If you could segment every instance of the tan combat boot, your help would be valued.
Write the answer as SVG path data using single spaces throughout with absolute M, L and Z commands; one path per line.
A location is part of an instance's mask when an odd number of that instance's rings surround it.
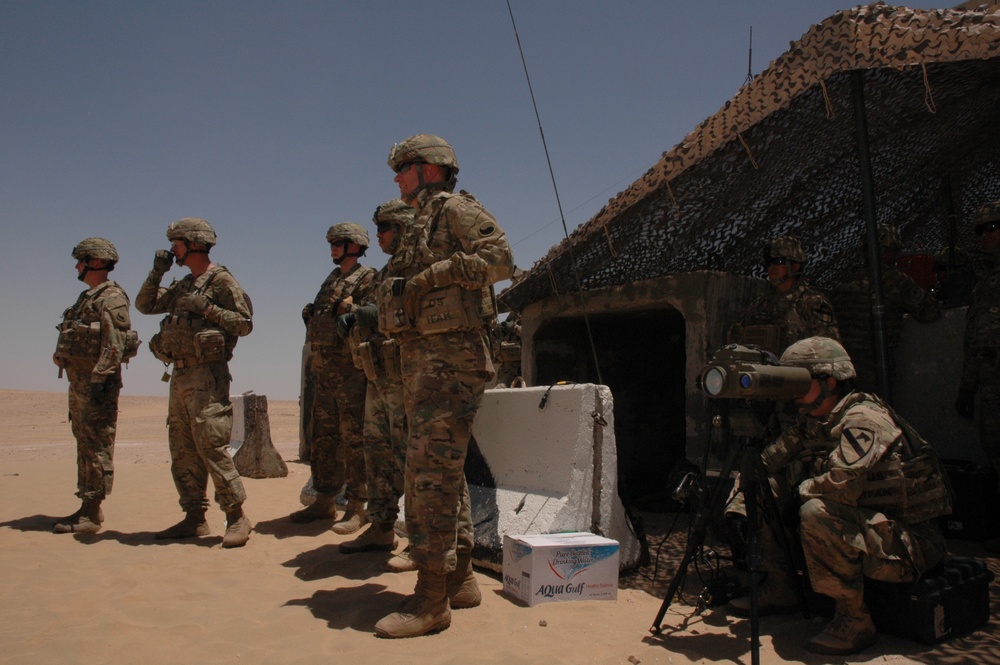
M 291 513 L 289 517 L 290 521 L 294 523 L 307 523 L 318 520 L 329 519 L 335 519 L 337 515 L 336 501 L 334 496 L 322 493 L 317 493 L 315 501 L 304 509 Z
M 222 547 L 227 548 L 241 547 L 247 543 L 252 527 L 242 508 L 238 506 L 226 513 L 227 519 L 227 528 L 223 540 Z
M 415 571 L 418 569 L 417 565 L 410 557 L 410 549 L 409 544 L 403 551 L 389 559 L 386 563 L 385 567 L 388 572 L 401 573 Z
M 467 551 L 459 551 L 457 557 L 457 564 L 456 569 L 447 575 L 447 590 L 451 608 L 458 609 L 475 607 L 481 604 L 482 596 L 477 584 L 472 565 L 471 552 Z
M 211 531 L 205 519 L 205 509 L 200 509 L 187 512 L 183 520 L 172 526 L 155 534 L 154 539 L 180 539 L 194 537 L 200 537 L 210 535 Z
M 353 540 L 344 542 L 338 546 L 341 553 L 349 554 L 372 551 L 391 551 L 397 547 L 399 541 L 395 536 L 392 524 L 372 523 L 369 528 Z
M 61 518 L 57 518 L 53 526 L 61 524 L 74 524 L 78 522 L 85 508 L 85 501 L 79 509 L 72 514 Z M 98 508 L 98 518 L 100 523 L 103 523 L 104 519 L 103 509 Z
M 100 508 L 101 501 L 84 499 L 78 516 L 75 522 L 60 523 L 55 525 L 53 531 L 56 533 L 81 533 L 92 534 L 100 531 L 103 519 L 103 515 Z
M 857 653 L 873 645 L 876 641 L 876 630 L 869 613 L 863 602 L 863 596 L 860 592 L 849 599 L 837 599 L 834 617 L 822 632 L 805 645 L 806 650 L 814 653 L 828 655 L 847 655 Z
M 374 630 L 376 636 L 386 638 L 404 638 L 420 636 L 433 632 L 443 630 L 450 626 L 451 616 L 447 591 L 447 575 L 440 573 L 433 573 L 419 569 L 414 602 L 407 604 L 407 610 L 388 615 L 377 623 Z
M 367 516 L 365 508 L 365 502 L 360 499 L 355 499 L 351 498 L 348 502 L 344 515 L 340 521 L 334 524 L 331 528 L 332 531 L 340 535 L 347 535 L 358 531 L 363 525 L 367 523 Z

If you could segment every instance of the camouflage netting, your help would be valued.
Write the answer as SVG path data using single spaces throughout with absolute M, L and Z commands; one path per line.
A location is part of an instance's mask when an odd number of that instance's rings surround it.
M 995 2 L 978 10 L 913 10 L 877 4 L 840 12 L 814 27 L 716 113 L 573 234 L 553 249 L 500 296 L 514 310 L 552 295 L 576 291 L 573 260 L 587 290 L 702 269 L 760 276 L 762 248 L 771 237 L 785 233 L 799 236 L 811 258 L 807 273 L 813 282 L 830 288 L 863 265 L 865 228 L 851 70 L 863 71 L 865 105 L 878 221 L 899 226 L 905 250 L 933 252 L 954 242 L 965 248 L 976 244 L 969 221 L 980 204 L 1000 197 L 1000 11 Z

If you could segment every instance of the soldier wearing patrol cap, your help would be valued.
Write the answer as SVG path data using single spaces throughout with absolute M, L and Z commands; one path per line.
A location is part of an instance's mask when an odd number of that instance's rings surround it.
M 791 236 L 780 236 L 772 239 L 764 249 L 763 261 L 772 290 L 746 310 L 729 332 L 728 341 L 748 345 L 755 345 L 776 354 L 796 340 L 813 335 L 821 335 L 840 340 L 840 336 L 833 308 L 827 297 L 808 284 L 801 276 L 808 259 L 799 240 Z
M 168 409 L 168 438 L 173 479 L 185 517 L 180 522 L 155 534 L 157 539 L 175 539 L 209 535 L 210 529 L 204 517 L 209 503 L 206 493 L 209 476 L 215 487 L 215 497 L 227 518 L 222 547 L 241 547 L 247 543 L 252 527 L 242 508 L 247 495 L 229 450 L 234 411 L 229 398 L 231 379 L 228 364 L 239 338 L 252 332 L 252 303 L 228 269 L 213 262 L 208 255 L 218 239 L 212 226 L 202 218 L 184 218 L 169 224 L 166 235 L 172 248 L 155 252 L 153 267 L 139 291 L 135 307 L 144 314 L 167 314 L 161 321 L 159 333 L 150 340 L 149 347 L 156 358 L 175 369 L 163 377 L 170 382 Z M 191 273 L 165 287 L 160 287 L 160 281 L 175 261 Z
M 864 578 L 897 583 L 913 582 L 946 557 L 945 541 L 938 526 L 938 518 L 951 512 L 951 495 L 940 463 L 932 447 L 875 395 L 854 391 L 851 382 L 855 375 L 854 365 L 841 344 L 829 338 L 811 337 L 792 344 L 781 356 L 780 364 L 808 369 L 813 379 L 809 392 L 795 400 L 801 413 L 821 426 L 812 430 L 819 443 L 798 442 L 830 451 L 819 463 L 815 474 L 798 485 L 801 542 L 813 590 L 835 599 L 835 617 L 805 647 L 815 653 L 841 655 L 856 653 L 875 643 L 876 631 L 864 600 Z M 761 454 L 764 465 L 770 473 L 777 473 L 801 451 L 780 439 Z
M 86 238 L 73 248 L 72 255 L 76 262 L 77 278 L 88 286 L 73 305 L 64 312 L 53 360 L 61 372 L 65 370 L 69 379 L 69 418 L 77 446 L 77 495 L 82 501 L 81 509 L 57 522 L 54 527 L 55 533 L 97 533 L 104 520 L 101 504 L 111 492 L 114 472 L 113 459 L 119 396 L 122 385 L 121 364 L 134 356 L 139 344 L 138 337 L 131 329 L 128 296 L 122 288 L 107 276 L 119 259 L 115 246 L 104 238 Z
M 324 281 L 313 301 L 304 306 L 302 314 L 306 327 L 306 342 L 311 345 L 312 354 L 307 371 L 311 373 L 315 389 L 307 430 L 310 436 L 310 465 L 316 498 L 309 506 L 290 515 L 291 522 L 304 523 L 336 517 L 336 496 L 344 486 L 347 505 L 344 515 L 331 529 L 338 534 L 352 534 L 366 523 L 365 503 L 367 494 L 363 438 L 366 378 L 360 368 L 356 367 L 345 332 L 338 327 L 338 317 L 352 312 L 370 298 L 374 269 L 358 263 L 370 245 L 368 232 L 356 222 L 342 222 L 329 227 L 326 237 L 335 267 Z
M 496 315 L 491 293 L 493 283 L 510 277 L 514 269 L 513 256 L 505 234 L 491 214 L 470 193 L 453 193 L 459 166 L 451 145 L 439 136 L 418 133 L 393 146 L 387 159 L 402 199 L 415 209 L 415 218 L 392 260 L 399 265 L 398 277 L 381 282 L 378 297 L 379 329 L 399 340 L 408 427 L 405 471 L 406 525 L 413 560 L 419 570 L 414 599 L 401 611 L 382 618 L 375 626 L 375 635 L 388 638 L 414 637 L 449 627 L 452 607 L 471 607 L 482 602 L 470 562 L 474 535 L 464 467 L 473 421 L 482 399 L 486 383 L 494 374 L 487 329 Z
M 984 204 L 973 218 L 974 229 L 989 260 L 988 271 L 977 281 L 967 310 L 962 375 L 955 407 L 960 416 L 971 419 L 975 416 L 977 395 L 979 399 L 980 444 L 993 467 L 1000 473 L 1000 201 Z M 984 543 L 991 553 L 1000 552 L 1000 539 L 993 539 Z

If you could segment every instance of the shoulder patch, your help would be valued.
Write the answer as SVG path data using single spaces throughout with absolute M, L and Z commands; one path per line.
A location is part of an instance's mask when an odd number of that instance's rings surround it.
M 852 465 L 867 455 L 875 441 L 875 435 L 870 429 L 859 427 L 849 427 L 842 430 L 840 445 L 840 454 L 844 461 L 848 465 Z

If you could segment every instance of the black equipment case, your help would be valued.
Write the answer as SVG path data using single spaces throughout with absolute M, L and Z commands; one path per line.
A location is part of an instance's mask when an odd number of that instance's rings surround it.
M 865 579 L 865 601 L 871 612 L 874 623 L 880 630 L 926 644 L 934 644 L 971 631 L 986 624 L 990 616 L 989 586 L 994 576 L 984 561 L 970 557 L 952 557 L 912 584 L 898 584 L 881 582 L 869 579 Z

